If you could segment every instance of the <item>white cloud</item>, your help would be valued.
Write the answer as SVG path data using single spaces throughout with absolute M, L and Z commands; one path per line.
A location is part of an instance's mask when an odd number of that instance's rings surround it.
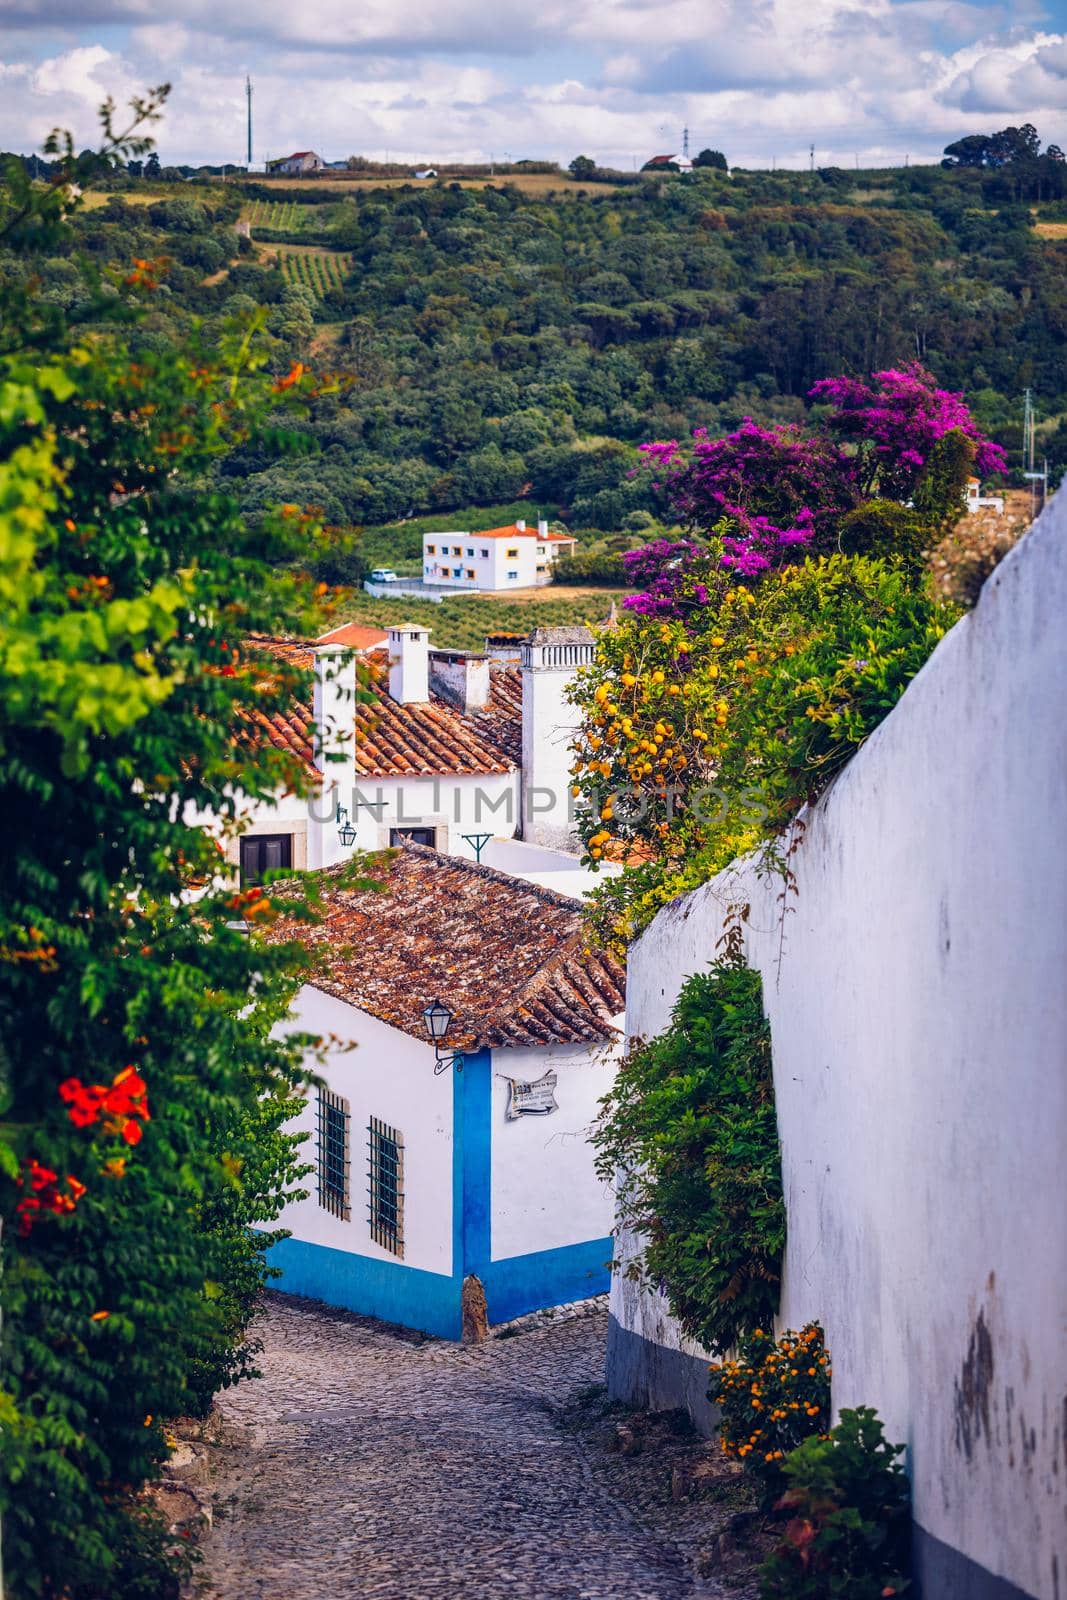
M 145 0 L 0 0 L 0 19 L 23 48 L 0 71 L 0 145 L 29 150 L 57 123 L 70 126 L 79 145 L 93 138 L 96 106 L 108 91 L 120 100 L 166 78 L 175 86 L 159 139 L 163 160 L 240 160 L 244 146 L 244 72 L 255 78 L 256 158 L 311 146 L 328 158 L 389 152 L 402 159 L 476 159 L 493 152 L 569 160 L 578 150 L 622 167 L 678 142 L 686 122 L 695 148 L 712 144 L 741 164 L 804 163 L 810 141 L 823 162 L 936 159 L 947 140 L 1009 122 L 1034 121 L 1045 139 L 1067 145 L 1067 36 L 1039 30 L 1038 0 L 1003 0 L 1003 7 L 971 0 L 595 0 L 544 0 L 539 8 L 474 0 L 363 0 L 262 1 L 253 11 L 243 0 L 172 0 L 165 19 Z

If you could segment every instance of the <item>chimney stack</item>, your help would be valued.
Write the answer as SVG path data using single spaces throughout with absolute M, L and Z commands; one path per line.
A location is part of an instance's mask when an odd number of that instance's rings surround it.
M 317 649 L 315 653 L 315 677 L 313 703 L 315 765 L 327 780 L 333 780 L 342 786 L 350 780 L 354 751 L 356 700 L 356 665 L 352 650 L 331 646 Z M 335 758 L 344 754 L 344 762 Z
M 520 532 L 525 532 L 526 526 L 525 520 L 521 519 L 517 519 L 515 524 L 516 528 Z
M 546 539 L 548 535 L 548 521 L 544 518 L 539 518 L 537 526 L 538 537 L 542 540 Z
M 522 836 L 525 840 L 570 852 L 576 844 L 571 792 L 573 757 L 570 744 L 581 718 L 579 711 L 566 700 L 565 693 L 578 668 L 594 660 L 595 642 L 593 634 L 585 626 L 547 627 L 536 627 L 521 647 L 522 712 Z
M 491 696 L 491 681 L 488 655 L 470 652 L 434 650 L 429 652 L 429 679 L 434 690 L 464 714 L 485 708 Z
M 429 630 L 412 624 L 403 624 L 389 630 L 389 671 L 388 684 L 390 697 L 400 704 L 427 703 L 429 699 L 428 664 L 429 646 Z

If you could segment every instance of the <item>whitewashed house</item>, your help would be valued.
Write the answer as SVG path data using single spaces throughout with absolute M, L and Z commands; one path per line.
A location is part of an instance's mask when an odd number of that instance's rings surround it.
M 551 582 L 553 565 L 560 555 L 572 553 L 577 541 L 570 536 L 549 532 L 547 520 L 539 519 L 536 530 L 528 529 L 524 519 L 500 528 L 476 532 L 433 532 L 423 535 L 423 579 L 428 584 L 482 592 L 495 592 L 539 586 Z
M 273 868 L 322 868 L 346 859 L 355 851 L 371 851 L 409 840 L 476 860 L 518 837 L 543 850 L 574 853 L 569 744 L 577 714 L 563 694 L 579 665 L 593 658 L 593 635 L 583 628 L 537 629 L 526 639 L 489 640 L 486 653 L 430 650 L 427 629 L 404 624 L 386 633 L 349 624 L 314 641 L 262 638 L 251 641 L 263 654 L 266 671 L 273 656 L 314 669 L 313 699 L 294 703 L 286 714 L 252 719 L 251 736 L 297 757 L 314 785 L 310 799 L 284 792 L 265 802 L 239 804 L 245 831 L 225 844 L 227 864 L 249 884 Z M 520 871 L 521 851 L 507 854 L 508 871 Z M 540 859 L 530 865 L 537 877 L 553 870 Z M 572 886 L 576 860 L 560 860 Z
M 298 937 L 319 950 L 325 964 L 298 997 L 291 1025 L 328 1041 L 321 1086 L 311 1092 L 297 1125 L 308 1134 L 307 1156 L 314 1165 L 307 1198 L 288 1205 L 279 1222 L 292 1234 L 270 1250 L 282 1289 L 448 1338 L 460 1337 L 463 1281 L 473 1274 L 484 1288 L 491 1322 L 605 1291 L 610 1279 L 612 1196 L 596 1177 L 586 1134 L 613 1076 L 621 1038 L 625 973 L 609 956 L 585 950 L 579 902 L 511 876 L 419 845 L 405 844 L 387 868 L 383 893 L 346 889 L 339 867 L 323 873 L 325 917 L 315 925 L 279 922 L 271 937 Z M 425 1013 L 449 1022 L 442 1041 L 431 1043 Z
M 985 509 L 992 509 L 998 516 L 1003 514 L 1005 502 L 1003 496 L 981 496 L 981 481 L 977 478 L 970 475 L 967 479 L 964 498 L 966 510 L 970 513 L 976 513 Z

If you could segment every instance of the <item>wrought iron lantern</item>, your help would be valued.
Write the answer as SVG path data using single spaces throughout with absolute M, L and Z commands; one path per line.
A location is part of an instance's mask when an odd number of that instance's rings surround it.
M 457 1071 L 462 1070 L 463 1056 L 461 1051 L 451 1050 L 443 1044 L 453 1019 L 453 1015 L 440 999 L 436 1000 L 424 1009 L 422 1015 L 428 1036 L 435 1046 L 435 1063 L 434 1072 L 437 1076 L 453 1065 Z
M 349 814 L 347 808 L 338 803 L 336 812 L 338 828 L 337 827 L 338 837 L 341 845 L 347 848 L 354 844 L 356 837 L 356 830 L 349 818 Z

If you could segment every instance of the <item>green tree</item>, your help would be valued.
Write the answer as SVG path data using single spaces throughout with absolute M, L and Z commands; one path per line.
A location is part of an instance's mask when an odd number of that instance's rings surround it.
M 584 155 L 579 155 L 570 162 L 568 169 L 575 180 L 582 181 L 587 181 L 594 177 L 597 171 L 597 166 L 595 161 Z
M 697 154 L 693 161 L 694 167 L 707 168 L 723 171 L 728 171 L 728 164 L 725 155 L 720 151 L 709 149 L 704 149 Z
M 17 1600 L 156 1600 L 171 1593 L 180 1561 L 135 1494 L 165 1458 L 164 1418 L 205 1407 L 214 1389 L 247 1371 L 254 1352 L 244 1328 L 264 1274 L 265 1233 L 301 1173 L 295 1142 L 283 1129 L 294 1108 L 306 1039 L 273 1035 L 301 978 L 302 953 L 256 932 L 273 917 L 270 895 L 228 883 L 215 840 L 194 819 L 209 813 L 232 835 L 235 792 L 256 799 L 307 784 L 298 764 L 251 738 L 255 717 L 281 710 L 308 687 L 301 672 L 248 650 L 245 636 L 311 623 L 309 583 L 280 573 L 309 536 L 302 518 L 274 516 L 247 527 L 228 497 L 202 488 L 209 463 L 258 431 L 277 402 L 298 392 L 297 372 L 271 384 L 258 320 L 221 331 L 209 349 L 172 344 L 132 357 L 139 303 L 155 299 L 155 271 L 143 260 L 110 280 L 89 274 L 86 301 L 111 323 L 91 337 L 34 293 L 34 252 L 64 242 L 71 182 L 85 183 L 97 168 L 57 138 L 57 175 L 43 192 L 10 167 L 3 194 L 6 250 L 0 256 L 0 799 L 7 835 L 0 867 L 0 1191 L 4 1284 L 0 1459 L 4 1573 Z M 104 166 L 145 148 L 140 134 L 116 134 L 106 105 Z M 160 93 L 135 108 L 135 123 L 158 114 Z

